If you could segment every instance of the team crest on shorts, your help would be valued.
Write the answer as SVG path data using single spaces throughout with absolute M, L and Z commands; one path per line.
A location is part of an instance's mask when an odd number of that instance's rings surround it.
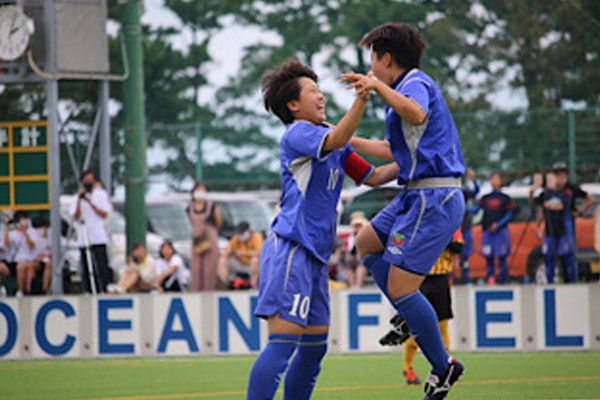
M 393 235 L 391 242 L 391 244 L 398 246 L 403 246 L 405 238 L 405 235 L 401 233 L 397 232 L 396 231 Z

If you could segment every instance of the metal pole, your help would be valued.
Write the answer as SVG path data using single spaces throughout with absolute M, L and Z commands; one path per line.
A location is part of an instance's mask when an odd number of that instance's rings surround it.
M 203 166 L 202 145 L 201 122 L 194 123 L 194 129 L 196 140 L 196 145 L 197 157 L 195 175 L 197 182 L 203 182 Z
M 62 276 L 62 266 L 59 261 L 62 259 L 61 243 L 60 239 L 61 231 L 60 201 L 61 187 L 60 164 L 60 146 L 58 112 L 58 80 L 46 80 L 46 103 L 48 123 L 48 134 L 50 181 L 50 199 L 51 203 L 50 216 L 51 236 L 52 274 L 52 293 L 57 294 L 63 293 Z M 46 31 L 46 67 L 49 72 L 54 73 L 56 69 L 55 50 L 55 25 L 54 4 L 54 0 L 45 0 L 44 4 Z
M 125 158 L 127 174 L 125 178 L 126 191 L 125 208 L 127 243 L 127 254 L 131 251 L 133 243 L 138 242 L 145 244 L 146 232 L 146 216 L 145 193 L 146 169 L 146 143 L 144 106 L 143 65 L 142 34 L 140 21 L 142 1 L 138 0 L 129 0 L 121 3 L 120 15 L 128 60 L 130 74 L 123 84 L 124 125 L 125 137 Z
M 109 193 L 112 193 L 111 156 L 110 118 L 108 110 L 109 94 L 109 82 L 105 80 L 100 82 L 99 101 L 99 107 L 101 110 L 100 135 L 99 140 L 100 171 L 100 178 Z
M 576 138 L 575 125 L 575 116 L 573 110 L 568 110 L 568 143 L 569 156 L 569 179 L 572 183 L 576 181 L 576 146 L 575 142 Z

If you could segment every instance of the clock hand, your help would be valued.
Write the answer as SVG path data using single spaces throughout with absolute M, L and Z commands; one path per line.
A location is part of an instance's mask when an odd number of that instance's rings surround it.
M 12 19 L 10 27 L 11 25 L 11 34 L 12 34 L 15 24 L 17 18 L 17 14 L 15 13 L 14 12 Z
M 9 37 L 13 35 L 15 32 L 19 31 L 20 27 L 16 27 L 12 29 L 11 30 L 9 33 Z

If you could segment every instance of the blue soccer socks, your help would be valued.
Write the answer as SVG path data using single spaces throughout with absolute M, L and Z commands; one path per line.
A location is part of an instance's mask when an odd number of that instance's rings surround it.
M 449 356 L 444 347 L 439 328 L 436 314 L 430 303 L 423 294 L 418 291 L 395 299 L 393 303 L 398 312 L 398 314 L 406 320 L 412 334 L 423 353 L 432 366 L 432 372 L 439 376 L 443 376 L 447 371 L 449 366 L 448 362 Z
M 287 367 L 289 359 L 298 346 L 300 339 L 298 335 L 282 334 L 273 334 L 269 336 L 269 342 L 255 361 L 250 374 L 246 400 L 262 400 L 273 399 L 279 385 L 281 378 Z
M 311 396 L 321 369 L 321 361 L 325 355 L 327 350 L 327 343 L 328 333 L 323 334 L 311 335 L 303 335 L 299 344 L 296 354 L 292 360 L 286 374 L 284 388 L 284 396 L 285 400 L 308 400 Z
M 374 280 L 377 285 L 391 302 L 392 300 L 389 298 L 387 289 L 389 273 L 390 269 L 390 263 L 383 259 L 383 252 L 378 252 L 380 253 L 375 253 L 368 256 L 363 260 L 363 264 L 370 272 Z

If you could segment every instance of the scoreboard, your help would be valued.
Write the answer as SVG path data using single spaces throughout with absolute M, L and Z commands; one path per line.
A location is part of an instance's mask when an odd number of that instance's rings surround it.
M 0 123 L 0 210 L 48 210 L 50 206 L 49 162 L 48 145 L 48 121 L 24 121 L 22 122 L 14 122 Z

